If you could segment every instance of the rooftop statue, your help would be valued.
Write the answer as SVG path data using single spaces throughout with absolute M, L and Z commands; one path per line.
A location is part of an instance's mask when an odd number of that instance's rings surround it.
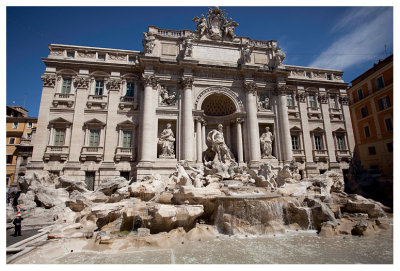
M 208 38 L 215 39 L 224 39 L 222 38 L 233 40 L 236 36 L 234 33 L 234 28 L 240 24 L 232 20 L 232 18 L 227 19 L 225 15 L 225 11 L 217 7 L 214 8 L 209 8 L 207 15 L 207 20 L 203 14 L 202 14 L 200 18 L 196 16 L 192 21 L 197 22 L 196 28 L 199 34 L 200 38 L 206 34 Z

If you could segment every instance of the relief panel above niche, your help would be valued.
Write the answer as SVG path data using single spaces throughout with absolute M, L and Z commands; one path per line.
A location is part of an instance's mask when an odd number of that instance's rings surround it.
M 268 63 L 268 59 L 266 54 L 256 53 L 254 53 L 254 60 L 255 64 L 266 64 Z

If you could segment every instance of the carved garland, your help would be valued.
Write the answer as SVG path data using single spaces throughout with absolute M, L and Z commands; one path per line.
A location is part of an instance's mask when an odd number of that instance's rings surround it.
M 298 93 L 296 96 L 297 101 L 302 102 L 306 102 L 306 97 L 305 93 Z
M 200 101 L 205 99 L 209 94 L 215 94 L 213 93 L 223 94 L 227 96 L 234 101 L 235 105 L 238 107 L 237 110 L 239 112 L 243 111 L 243 105 L 242 101 L 238 98 L 238 94 L 233 91 L 230 89 L 223 87 L 209 87 L 211 88 L 207 88 L 200 93 L 197 97 L 195 103 L 195 108 L 200 109 L 198 106 L 199 106 Z
M 321 94 L 318 96 L 318 100 L 320 103 L 324 103 L 324 104 L 328 103 L 328 96 L 325 94 Z

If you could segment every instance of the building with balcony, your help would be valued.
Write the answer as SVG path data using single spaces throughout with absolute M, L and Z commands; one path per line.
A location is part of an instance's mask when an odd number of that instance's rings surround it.
M 257 168 L 260 163 L 268 162 L 279 165 L 296 160 L 303 177 L 312 176 L 328 170 L 342 171 L 348 168 L 354 146 L 354 141 L 346 90 L 347 84 L 342 78 L 342 71 L 289 65 L 283 63 L 285 56 L 275 40 L 262 41 L 234 35 L 235 23 L 226 21 L 223 9 L 210 9 L 206 20 L 199 19 L 195 30 L 168 30 L 150 26 L 144 34 L 142 51 L 136 51 L 54 44 L 49 45 L 49 55 L 42 59 L 46 67 L 43 76 L 43 91 L 33 158 L 29 166 L 31 172 L 50 172 L 85 179 L 90 188 L 96 187 L 100 180 L 118 176 L 136 179 L 152 174 L 159 174 L 165 179 L 174 171 L 177 161 L 186 160 L 194 166 L 202 164 L 211 145 L 207 138 L 208 133 L 222 123 L 225 141 L 237 164 Z M 266 156 L 259 140 L 267 126 L 273 135 L 272 153 Z M 165 130 L 170 136 L 170 145 L 164 146 L 160 140 Z
M 375 64 L 368 70 L 356 78 L 351 82 L 352 86 L 348 89 L 348 93 L 350 100 L 350 108 L 357 153 L 363 167 L 367 169 L 377 170 L 389 177 L 393 175 L 393 54 Z
M 29 117 L 28 112 L 24 107 L 16 106 L 6 106 L 6 186 L 14 186 L 14 181 L 18 175 L 24 175 L 26 171 L 26 166 L 31 159 L 32 155 L 33 146 L 31 142 L 36 128 L 37 118 Z

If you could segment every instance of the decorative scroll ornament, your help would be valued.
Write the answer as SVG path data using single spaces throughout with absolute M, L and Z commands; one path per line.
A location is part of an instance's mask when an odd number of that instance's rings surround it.
M 108 89 L 111 91 L 119 91 L 121 88 L 121 83 L 122 81 L 118 79 L 111 79 L 108 83 Z
M 349 103 L 349 98 L 346 96 L 343 96 L 339 97 L 339 102 L 343 105 L 348 105 Z
M 148 33 L 144 32 L 143 34 L 144 38 L 143 43 L 145 51 L 146 54 L 150 54 L 152 53 L 155 46 L 155 38 L 153 34 L 152 33 Z
M 247 43 L 241 47 L 241 61 L 243 64 L 250 63 L 251 61 L 251 55 L 253 51 L 254 47 L 255 46 L 252 46 L 248 43 Z
M 177 100 L 176 93 L 175 91 L 171 91 L 171 93 L 169 90 L 162 86 L 160 90 L 160 104 L 163 105 L 171 106 L 176 104 Z
M 76 77 L 74 81 L 76 88 L 78 88 L 87 89 L 89 85 L 89 78 L 81 77 Z
M 143 83 L 145 87 L 147 86 L 151 86 L 155 89 L 157 88 L 159 81 L 154 75 L 143 75 L 142 78 Z
M 324 104 L 328 103 L 328 96 L 325 94 L 320 94 L 318 97 L 319 102 L 322 103 L 326 103 Z
M 43 81 L 43 86 L 46 87 L 54 87 L 56 83 L 56 77 L 53 75 L 44 75 L 40 77 Z
M 306 101 L 306 97 L 305 93 L 299 93 L 296 95 L 296 99 L 300 102 L 304 102 Z
M 254 95 L 258 94 L 257 93 L 257 87 L 255 82 L 251 81 L 252 82 L 244 82 L 244 84 L 243 84 L 246 91 Z
M 196 17 L 192 19 L 193 22 L 197 22 L 196 28 L 199 34 L 200 38 L 206 34 L 208 38 L 216 40 L 225 38 L 231 40 L 237 36 L 234 33 L 234 28 L 238 26 L 239 24 L 232 20 L 232 18 L 227 19 L 225 15 L 225 11 L 217 7 L 214 8 L 209 8 L 207 15 L 207 20 L 203 14 L 202 14 L 200 18 Z
M 193 80 L 194 82 L 193 77 L 186 77 L 182 78 L 181 84 L 183 89 L 190 88 L 192 88 L 193 82 Z

